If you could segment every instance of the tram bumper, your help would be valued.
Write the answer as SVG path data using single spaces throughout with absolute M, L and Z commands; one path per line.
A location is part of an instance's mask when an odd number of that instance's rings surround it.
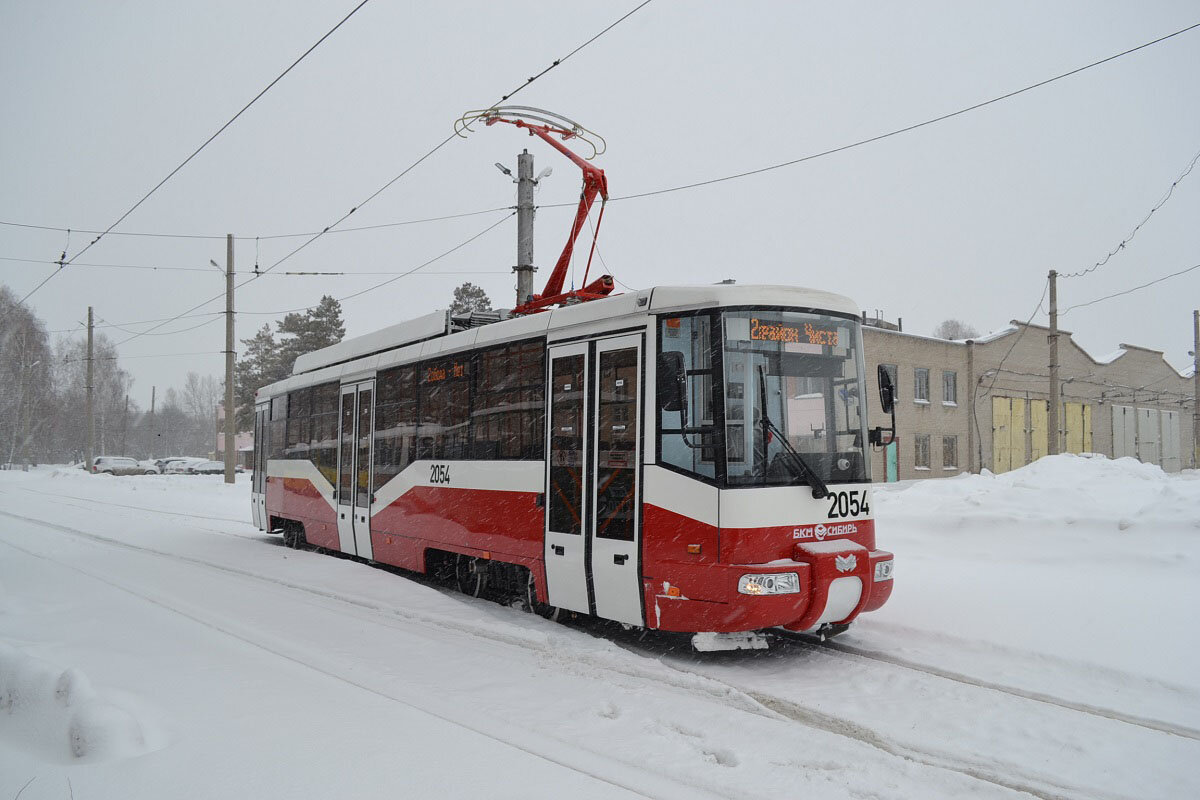
M 711 564 L 693 571 L 677 564 L 673 581 L 647 579 L 646 592 L 647 624 L 657 629 L 681 631 L 739 632 L 781 627 L 794 631 L 809 631 L 826 624 L 848 623 L 861 613 L 882 607 L 891 594 L 893 554 L 882 550 L 871 551 L 850 539 L 796 544 L 790 557 L 763 564 Z

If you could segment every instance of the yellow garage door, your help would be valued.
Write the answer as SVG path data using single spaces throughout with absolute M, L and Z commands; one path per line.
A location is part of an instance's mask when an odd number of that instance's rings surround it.
M 1039 400 L 1030 400 L 1029 404 L 1031 439 L 1031 461 L 1035 461 L 1047 454 L 1048 450 L 1048 402 Z
M 1005 472 L 1025 464 L 1025 400 L 1021 398 L 993 397 L 993 471 L 997 473 Z
M 1071 453 L 1092 452 L 1092 407 L 1081 403 L 1064 403 L 1064 414 L 1065 451 Z

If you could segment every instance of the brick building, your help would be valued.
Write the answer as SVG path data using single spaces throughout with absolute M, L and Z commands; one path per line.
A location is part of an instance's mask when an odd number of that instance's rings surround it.
M 883 424 L 885 418 L 878 401 L 876 366 L 886 364 L 896 385 L 897 446 L 872 453 L 872 474 L 875 480 L 899 480 L 945 476 L 985 468 L 999 473 L 1030 463 L 1048 452 L 1049 352 L 1046 327 L 1014 321 L 1007 329 L 969 341 L 951 341 L 905 333 L 888 323 L 863 318 L 871 425 Z M 1060 331 L 1059 345 L 1061 408 L 1059 420 L 1062 452 L 1096 452 L 1112 457 L 1131 456 L 1173 472 L 1196 466 L 1192 434 L 1193 382 L 1170 367 L 1161 352 L 1123 343 L 1115 353 L 1096 359 L 1076 344 L 1068 331 Z

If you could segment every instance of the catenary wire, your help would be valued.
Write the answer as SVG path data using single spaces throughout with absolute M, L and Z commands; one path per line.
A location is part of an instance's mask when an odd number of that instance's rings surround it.
M 512 212 L 504 218 L 494 223 L 451 248 L 413 268 L 395 275 L 391 278 L 367 288 L 335 299 L 340 303 L 383 287 L 395 281 L 408 276 L 440 260 L 483 236 L 514 216 L 516 212 Z M 313 306 L 309 305 L 292 309 L 272 311 L 239 311 L 238 314 L 274 316 L 305 311 Z
M 370 1 L 362 0 L 347 15 L 302 54 L 194 151 L 105 230 L 94 238 L 85 246 L 69 259 L 61 262 L 59 270 L 53 272 L 22 298 L 20 302 L 22 304 L 64 268 L 72 263 L 81 255 L 103 239 L 105 235 L 122 222 L 197 156 L 201 152 L 302 61 Z
M 147 265 L 77 262 L 74 266 L 98 269 L 129 269 L 168 272 L 210 272 L 212 269 L 197 267 L 174 267 Z M 272 277 L 286 276 L 371 276 L 395 274 L 395 271 L 379 270 L 342 270 L 340 271 L 286 271 L 271 273 Z M 435 273 L 423 273 L 427 275 L 466 275 L 505 274 L 508 270 L 464 270 Z M 6 257 L 0 257 L 0 261 L 53 265 L 59 263 L 53 260 Z M 235 272 L 235 275 L 246 275 L 248 272 Z M 223 278 L 225 272 L 221 269 L 220 273 Z
M 1128 289 L 1088 301 L 1070 306 L 1063 311 L 1059 313 L 1060 317 L 1075 309 L 1092 305 L 1110 299 L 1126 295 L 1165 281 L 1191 272 L 1200 268 L 1200 263 L 1179 271 L 1172 273 Z
M 274 269 L 313 243 L 339 225 L 352 214 L 378 196 L 447 144 L 453 139 L 458 138 L 457 131 L 451 134 L 374 192 L 320 232 L 311 237 L 267 268 L 246 281 L 239 284 L 237 289 L 255 280 Z M 560 65 L 653 1 L 644 1 L 561 58 L 557 59 L 539 73 L 529 78 L 514 90 L 504 95 L 495 105 L 512 97 L 552 70 Z M 179 316 L 187 314 L 224 296 L 224 292 L 183 311 Z M 117 345 L 124 344 L 136 337 L 130 337 Z
M 1083 72 L 1164 42 L 1200 27 L 1200 23 L 1195 23 L 1171 33 L 1099 60 L 992 98 L 936 117 L 870 137 L 812 154 L 759 168 L 729 175 L 682 185 L 609 198 L 609 202 L 615 202 L 643 198 L 696 188 L 747 177 L 788 167 L 829 156 L 929 126 L 975 111 Z M 547 208 L 574 205 L 569 203 L 542 206 Z
M 1175 189 L 1192 171 L 1200 157 L 1200 150 L 1192 158 L 1185 170 L 1180 174 L 1170 186 L 1163 197 L 1118 245 L 1106 254 L 1104 258 L 1085 269 L 1072 273 L 1061 273 L 1057 276 L 1064 279 L 1084 276 L 1106 265 L 1112 257 L 1125 249 L 1127 245 L 1158 210 L 1162 208 L 1172 196 Z
M 512 206 L 499 206 L 481 210 L 370 225 L 341 228 L 328 233 L 348 233 L 422 224 L 463 218 L 512 209 Z M 227 234 L 199 234 L 111 231 L 107 235 L 114 236 L 226 241 Z M 98 230 L 29 224 L 0 220 L 0 226 L 5 226 L 37 230 L 94 234 L 103 232 Z M 234 236 L 234 241 L 270 240 L 313 236 L 317 232 L 304 232 L 249 236 Z M 49 261 L 56 264 L 60 261 Z

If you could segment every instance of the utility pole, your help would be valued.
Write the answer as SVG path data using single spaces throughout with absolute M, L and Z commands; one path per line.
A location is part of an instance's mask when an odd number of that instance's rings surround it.
M 225 416 L 225 462 L 224 481 L 228 484 L 235 483 L 235 468 L 237 454 L 235 444 L 235 436 L 234 387 L 233 383 L 234 367 L 234 242 L 232 234 L 227 234 L 226 308 L 225 390 L 224 412 Z
M 1048 425 L 1048 455 L 1054 455 L 1060 453 L 1059 428 L 1060 388 L 1059 381 L 1057 288 L 1056 286 L 1057 274 L 1056 270 L 1050 270 L 1048 278 L 1049 282 L 1049 308 L 1050 332 L 1048 337 L 1050 348 L 1049 381 Z
M 1193 314 L 1194 322 L 1194 343 L 1193 354 L 1194 360 L 1193 364 L 1194 372 L 1193 376 L 1194 382 L 1193 407 L 1193 437 L 1194 441 L 1193 468 L 1200 467 L 1200 310 L 1194 310 Z
M 121 453 L 127 453 L 127 439 L 128 413 L 129 397 L 127 392 L 125 398 L 122 426 Z
M 533 293 L 533 255 L 534 193 L 535 181 L 533 177 L 533 155 L 524 150 L 518 157 L 517 200 L 517 265 L 513 270 L 517 275 L 516 305 L 519 306 L 529 301 Z
M 156 386 L 152 386 L 152 394 L 150 408 L 150 458 L 153 459 L 157 453 L 157 437 L 154 420 L 155 410 L 155 402 Z
M 86 470 L 91 473 L 93 469 L 95 436 L 95 431 L 93 411 L 93 380 L 94 376 L 93 359 L 93 307 L 88 306 L 87 337 L 87 368 L 86 391 L 86 406 L 88 425 L 88 436 Z

